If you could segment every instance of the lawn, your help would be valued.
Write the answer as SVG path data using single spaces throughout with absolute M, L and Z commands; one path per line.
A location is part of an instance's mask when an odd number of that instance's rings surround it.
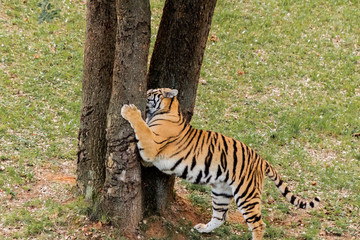
M 310 211 L 299 210 L 287 203 L 271 181 L 266 180 L 263 197 L 263 213 L 267 228 L 265 235 L 266 239 L 360 239 L 360 139 L 353 134 L 360 132 L 360 14 L 359 1 L 308 0 L 304 1 L 274 0 L 264 1 L 244 1 L 218 0 L 203 63 L 197 101 L 192 123 L 195 127 L 219 132 L 245 142 L 275 166 L 295 193 L 306 198 L 320 197 L 322 201 L 318 209 Z M 91 238 L 110 239 L 120 235 L 115 228 L 106 225 L 106 221 L 93 223 L 86 218 L 86 204 L 75 196 L 74 185 L 78 131 L 80 118 L 83 45 L 85 34 L 85 2 L 80 0 L 49 1 L 54 4 L 48 12 L 59 9 L 57 18 L 39 23 L 42 9 L 37 0 L 16 1 L 2 0 L 0 4 L 0 239 L 84 239 Z M 178 232 L 190 239 L 248 239 L 250 234 L 245 225 L 231 221 L 212 234 L 201 235 L 191 231 L 191 225 L 186 219 L 178 225 L 165 224 L 169 232 L 164 239 L 172 232 Z M 176 192 L 185 191 L 184 198 L 201 212 L 211 212 L 209 188 L 190 185 L 180 181 Z M 152 0 L 152 41 L 154 42 L 164 0 Z M 147 229 L 149 222 L 143 222 L 141 229 Z

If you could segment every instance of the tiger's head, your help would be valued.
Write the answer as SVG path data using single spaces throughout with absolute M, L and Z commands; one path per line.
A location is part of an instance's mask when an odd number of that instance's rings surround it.
M 178 93 L 178 90 L 174 89 L 166 88 L 159 88 L 157 89 L 149 89 L 147 92 L 146 116 L 147 119 L 151 119 L 154 115 L 155 114 L 162 111 L 163 110 L 170 110 L 171 107 L 178 107 L 178 103 L 177 103 L 173 105 L 175 99 L 176 103 L 177 101 L 176 97 Z

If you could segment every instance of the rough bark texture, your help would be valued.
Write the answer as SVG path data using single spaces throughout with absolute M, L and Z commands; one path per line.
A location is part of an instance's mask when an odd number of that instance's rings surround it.
M 192 116 L 195 103 L 198 82 L 207 40 L 216 3 L 216 0 L 166 0 L 160 25 L 150 65 L 148 76 L 148 88 L 168 87 L 178 89 L 179 93 L 178 97 L 184 114 L 189 122 Z M 167 176 L 154 168 L 150 168 L 143 171 L 143 176 L 146 207 L 147 212 L 159 211 L 160 213 L 164 211 L 167 202 L 173 198 L 174 177 Z
M 79 146 L 77 168 L 77 186 L 81 194 L 86 196 L 87 199 L 92 199 L 96 202 L 102 189 L 105 178 L 106 135 L 106 121 L 108 106 L 110 98 L 115 46 L 116 26 L 116 21 L 115 0 L 101 1 L 88 0 L 87 3 L 85 52 L 84 59 L 82 94 L 82 104 L 78 146 Z
M 87 0 L 87 22 L 85 48 L 83 82 L 83 97 L 79 135 L 79 146 L 77 170 L 77 187 L 87 199 L 92 199 L 93 217 L 97 218 L 106 213 L 117 226 L 126 231 L 133 231 L 142 217 L 144 208 L 148 214 L 163 213 L 167 203 L 173 199 L 174 177 L 170 177 L 153 168 L 141 168 L 133 131 L 130 126 L 121 116 L 120 112 L 122 104 L 131 103 L 144 111 L 147 88 L 169 87 L 179 89 L 179 99 L 186 117 L 189 122 L 194 108 L 199 75 L 216 0 L 166 0 L 164 11 L 151 61 L 149 73 L 146 80 L 148 54 L 150 41 L 150 8 L 148 0 Z
M 123 104 L 131 103 L 136 105 L 140 109 L 145 110 L 146 98 L 146 81 L 147 63 L 150 40 L 150 8 L 148 0 L 116 0 L 116 6 L 118 21 L 116 43 L 113 84 L 111 97 L 108 110 L 107 135 L 107 143 L 108 141 L 106 164 L 106 177 L 104 188 L 103 209 L 120 228 L 130 231 L 135 229 L 142 216 L 143 211 L 142 206 L 141 175 L 140 158 L 137 151 L 135 139 L 133 131 L 129 124 L 121 116 L 120 111 Z
M 216 0 L 167 0 L 165 4 L 161 21 L 152 57 L 148 76 L 149 80 L 148 88 L 165 87 L 175 88 L 179 90 L 179 99 L 182 109 L 189 122 L 192 116 L 195 103 L 198 82 L 207 40 L 216 3 Z

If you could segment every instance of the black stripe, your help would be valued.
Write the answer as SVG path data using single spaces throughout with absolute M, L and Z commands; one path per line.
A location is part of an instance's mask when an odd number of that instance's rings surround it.
M 278 189 L 282 184 L 283 182 L 281 178 L 279 182 L 276 186 L 277 186 Z
M 219 208 L 211 207 L 214 208 L 212 209 L 218 212 L 225 212 L 229 209 Z
M 269 163 L 266 162 L 266 169 L 265 167 L 266 170 L 265 171 L 266 175 L 270 172 Z
M 212 175 L 211 175 L 206 179 L 205 183 L 208 184 L 209 183 L 211 178 L 212 178 Z
M 244 181 L 245 177 L 244 175 L 241 179 L 241 180 L 236 189 L 234 192 L 234 196 L 239 192 L 240 188 L 242 185 Z
M 233 155 L 233 178 L 235 178 L 236 174 L 237 158 L 237 153 L 236 140 L 233 139 L 233 146 L 234 150 Z
M 177 155 L 185 150 L 190 144 L 192 140 L 195 136 L 197 132 L 197 130 L 192 128 L 191 128 L 191 133 L 190 133 L 188 138 L 186 139 L 184 143 L 182 143 L 182 142 L 186 136 L 189 132 L 189 131 L 187 132 L 185 136 L 184 136 L 179 140 L 177 144 L 179 144 L 184 145 L 189 139 L 189 141 L 185 147 L 183 147 L 176 152 L 172 154 L 169 158 L 171 158 Z M 193 133 L 192 132 L 196 133 L 191 137 L 189 136 Z M 171 141 L 174 142 L 178 140 L 178 139 L 173 140 L 175 141 Z M 171 143 L 170 141 L 169 143 Z
M 312 202 L 310 202 L 310 207 L 313 208 L 314 208 L 314 203 Z
M 254 223 L 259 221 L 260 219 L 261 221 L 261 215 L 257 216 L 258 215 L 253 215 L 255 216 L 252 216 L 246 219 L 246 222 L 249 223 Z M 253 220 L 251 219 L 255 219 L 251 222 L 248 220 Z
M 155 126 L 161 126 L 163 124 L 151 124 L 153 125 L 148 125 L 149 128 L 151 128 Z
M 215 205 L 222 206 L 227 206 L 230 204 L 228 203 L 218 203 L 213 200 L 213 204 Z
M 264 227 L 261 225 L 259 225 L 257 226 L 253 228 L 252 227 L 252 231 L 256 230 L 256 229 Z
M 181 176 L 180 177 L 184 179 L 186 179 L 188 172 L 188 166 L 186 166 Z
M 199 184 L 202 177 L 202 171 L 200 171 L 196 179 L 195 183 L 198 184 Z
M 218 138 L 219 133 L 215 132 L 214 133 L 212 140 L 215 147 L 216 145 Z
M 219 176 L 221 176 L 222 173 L 220 165 L 218 165 L 218 168 L 215 180 L 217 180 Z
M 251 186 L 252 188 L 253 184 L 253 176 L 254 178 L 253 174 L 251 179 L 250 179 L 248 184 L 246 188 L 239 197 L 240 198 L 244 198 L 247 194 Z M 255 189 L 256 188 L 253 188 L 253 193 Z
M 250 203 L 242 207 L 242 209 L 244 209 L 248 210 L 252 209 L 257 205 L 260 203 L 256 202 L 254 203 Z
M 285 197 L 286 197 L 286 195 L 290 192 L 288 188 L 289 187 L 285 187 L 284 193 L 281 194 Z
M 229 178 L 229 171 L 227 171 L 226 176 L 224 180 L 224 182 L 227 182 Z
M 169 112 L 170 110 L 172 105 L 175 98 L 174 96 L 172 99 L 171 97 L 171 101 L 169 105 Z
M 241 196 L 240 195 L 238 199 L 237 198 L 236 205 L 240 208 L 246 201 L 247 200 L 243 201 L 239 206 L 238 204 L 238 200 L 243 198 L 246 196 L 247 192 L 246 190 Z M 248 199 L 252 197 L 252 196 L 255 192 L 255 188 L 253 188 L 253 189 L 248 195 L 246 199 Z
M 295 199 L 296 201 L 296 196 L 294 195 L 292 195 L 290 202 L 290 203 L 294 205 Z
M 213 191 L 212 190 L 212 194 L 218 197 L 219 196 L 227 198 L 232 198 L 233 196 L 234 195 L 230 195 L 225 193 L 217 193 Z
M 206 143 L 207 145 L 212 135 L 212 132 L 209 131 L 208 134 L 208 136 L 206 140 Z
M 303 209 L 305 209 L 307 204 L 307 203 L 302 201 L 301 200 L 300 205 L 299 207 Z
M 196 158 L 194 154 L 192 161 L 191 167 L 190 170 L 193 170 L 196 164 Z
M 189 156 L 193 149 L 193 148 L 192 146 L 185 156 L 185 158 L 183 159 L 187 160 L 188 156 Z
M 185 135 L 180 139 L 179 143 L 181 143 L 185 138 L 185 142 L 188 138 L 187 137 L 191 135 L 196 129 L 192 128 L 193 127 L 189 125 L 188 124 L 189 128 Z
M 253 156 L 253 152 L 252 149 L 247 146 L 246 147 L 248 151 L 248 160 L 251 160 Z
M 243 145 L 240 141 L 240 143 L 242 154 L 242 161 L 241 159 L 242 163 L 242 164 L 239 177 L 242 176 L 243 170 L 244 170 L 245 162 L 245 150 Z
M 197 139 L 194 149 L 197 150 L 197 147 L 199 143 L 201 137 L 204 131 L 202 130 L 197 130 L 200 132 L 198 137 L 197 138 Z
M 188 142 L 185 147 L 181 148 L 184 149 L 188 148 L 188 147 L 192 142 L 196 136 L 198 132 L 198 130 L 196 129 L 194 129 L 194 133 L 191 137 L 191 134 L 188 139 Z
M 225 149 L 226 154 L 228 151 L 228 146 L 225 138 L 224 135 L 221 135 Z
M 173 171 L 181 162 L 184 158 L 180 158 L 170 170 Z

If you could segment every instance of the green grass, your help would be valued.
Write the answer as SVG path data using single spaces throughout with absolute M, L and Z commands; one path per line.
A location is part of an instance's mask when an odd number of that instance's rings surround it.
M 299 237 L 309 239 L 326 237 L 320 234 L 320 229 L 330 228 L 326 224 L 334 225 L 335 235 L 348 236 L 360 234 L 359 188 L 360 184 L 359 139 L 354 138 L 352 134 L 360 131 L 360 41 L 358 33 L 360 12 L 357 1 L 269 1 L 265 3 L 258 1 L 242 1 L 241 5 L 233 1 L 218 1 L 210 34 L 217 36 L 218 41 L 212 41 L 208 43 L 201 76 L 208 84 L 199 86 L 197 102 L 193 124 L 197 127 L 218 131 L 242 141 L 254 148 L 264 157 L 277 167 L 286 180 L 298 194 L 307 197 L 320 196 L 323 201 L 322 205 L 312 223 L 306 225 Z M 269 208 L 278 208 L 277 217 L 282 218 L 295 210 L 282 200 L 272 183 L 266 183 L 264 193 L 264 211 Z M 290 237 L 286 229 L 278 226 L 284 233 L 285 238 Z M 273 203 L 268 198 L 277 200 Z M 239 70 L 245 74 L 238 74 Z
M 276 189 L 272 182 L 266 181 L 263 196 L 263 212 L 267 228 L 265 237 L 269 239 L 324 239 L 335 237 L 347 239 L 360 237 L 360 140 L 351 135 L 360 131 L 360 14 L 359 1 L 340 1 L 324 0 L 292 1 L 285 0 L 251 1 L 218 0 L 210 34 L 215 36 L 214 40 L 209 39 L 205 54 L 201 76 L 208 84 L 199 86 L 195 113 L 192 122 L 195 127 L 217 131 L 242 141 L 255 149 L 278 169 L 296 194 L 310 198 L 316 195 L 321 196 L 322 204 L 318 210 L 305 213 L 290 206 Z M 30 238 L 45 239 L 57 237 L 53 230 L 59 227 L 68 235 L 79 234 L 71 225 L 80 226 L 86 206 L 60 203 L 61 199 L 47 199 L 37 195 L 25 203 L 15 205 L 24 194 L 30 192 L 37 183 L 40 169 L 48 168 L 56 172 L 62 169 L 64 163 L 72 164 L 76 157 L 77 136 L 81 103 L 81 86 L 84 36 L 85 32 L 85 6 L 83 1 L 51 1 L 60 12 L 58 18 L 38 24 L 38 17 L 42 10 L 37 4 L 40 0 L 14 1 L 5 0 L 0 2 L 0 228 L 14 229 L 5 238 Z M 226 224 L 213 234 L 203 236 L 190 231 L 190 225 L 185 221 L 181 226 L 168 226 L 177 231 L 187 232 L 189 239 L 211 238 L 232 239 L 248 239 L 251 235 L 242 224 Z M 190 199 L 207 211 L 211 204 L 208 200 L 209 189 L 185 184 L 190 193 Z M 163 0 L 152 0 L 152 45 L 156 37 L 156 31 L 162 11 Z M 104 238 L 119 234 L 112 229 Z M 295 221 L 287 225 L 288 221 L 297 217 L 301 224 Z M 71 189 L 65 189 L 68 195 L 72 196 Z M 58 191 L 63 189 L 63 185 L 56 185 Z

